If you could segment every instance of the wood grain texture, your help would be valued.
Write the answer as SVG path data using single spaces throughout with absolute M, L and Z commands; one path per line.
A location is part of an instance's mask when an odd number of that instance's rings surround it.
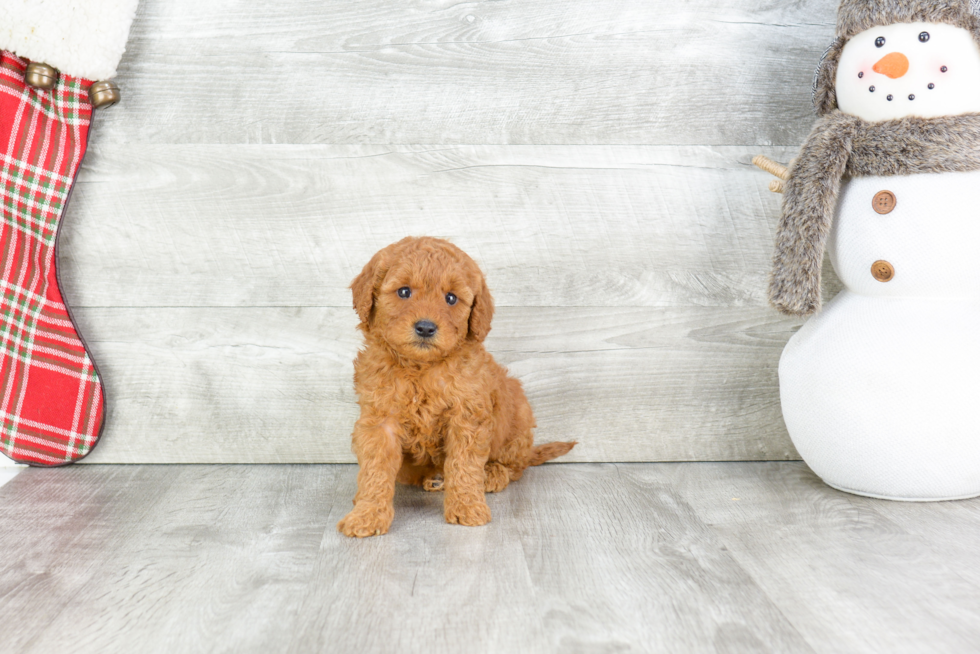
M 351 462 L 350 433 L 358 412 L 353 387 L 353 358 L 360 343 L 354 312 L 348 308 L 84 309 L 76 313 L 106 384 L 108 404 L 107 432 L 87 463 L 172 463 Z M 727 460 L 799 458 L 785 433 L 779 409 L 775 370 L 781 348 L 798 322 L 775 317 L 769 309 L 658 309 L 506 308 L 499 310 L 486 347 L 523 382 L 536 413 L 538 441 L 580 440 L 568 460 Z
M 138 536 L 106 541 L 112 556 L 90 552 L 88 583 L 74 592 L 24 651 L 47 652 L 205 652 L 280 652 L 295 628 L 288 610 L 307 588 L 326 528 L 331 525 L 332 515 L 349 504 L 346 498 L 336 510 L 331 505 L 342 496 L 334 489 L 338 475 L 346 479 L 349 468 L 256 466 L 247 469 L 199 466 L 191 467 L 135 468 L 145 474 L 167 473 L 172 486 L 151 501 L 149 510 L 121 518 L 110 526 L 112 536 L 137 529 Z M 142 496 L 143 489 L 138 483 L 113 490 Z M 135 638 L 120 638 L 128 630 Z
M 173 472 L 164 468 L 115 467 L 105 467 L 93 475 L 76 469 L 42 471 L 35 469 L 26 470 L 0 489 L 0 591 L 0 608 L 5 617 L 1 648 L 8 652 L 26 651 L 37 634 L 43 631 L 90 579 L 97 568 L 106 563 L 105 555 L 110 554 L 139 532 L 146 512 L 158 502 L 174 480 Z M 95 624 L 87 616 L 80 624 L 91 626 Z
M 820 642 L 826 651 L 973 652 L 980 641 L 980 578 L 977 573 L 975 544 L 980 507 L 978 500 L 915 504 L 877 500 L 831 491 L 803 464 L 773 464 L 764 466 L 729 466 L 717 464 L 670 468 L 669 485 L 681 495 L 699 518 L 710 524 L 730 553 L 762 588 L 809 643 Z M 636 468 L 643 478 L 667 481 L 647 468 Z
M 358 344 L 347 284 L 376 250 L 411 233 L 449 237 L 483 265 L 500 310 L 489 346 L 527 387 L 539 419 L 540 440 L 579 439 L 571 460 L 720 460 L 796 458 L 780 416 L 775 370 L 779 352 L 797 324 L 767 309 L 764 296 L 779 202 L 749 160 L 758 152 L 788 162 L 812 124 L 809 96 L 810 73 L 833 34 L 833 5 L 809 0 L 788 5 L 757 0 L 609 0 L 482 1 L 286 0 L 272 3 L 143 0 L 121 68 L 122 104 L 96 114 L 91 143 L 64 222 L 59 249 L 60 279 L 108 385 L 108 428 L 91 462 L 350 462 L 349 433 L 356 414 L 350 363 Z
M 348 284 L 378 249 L 409 234 L 449 237 L 483 265 L 498 306 L 765 307 L 765 293 L 780 199 L 766 189 L 770 177 L 749 163 L 757 148 L 575 146 L 547 147 L 487 146 L 395 148 L 384 146 L 96 146 L 88 153 L 63 232 L 61 270 L 66 294 L 74 306 L 352 306 Z M 793 150 L 766 149 L 774 158 L 788 160 Z
M 5 554 L 0 584 L 5 652 L 368 652 L 739 652 L 968 652 L 978 643 L 980 585 L 973 568 L 980 500 L 911 505 L 849 496 L 825 486 L 801 463 L 553 464 L 529 470 L 523 479 L 488 499 L 494 518 L 486 527 L 466 528 L 443 523 L 440 494 L 400 486 L 395 496 L 396 516 L 389 535 L 363 541 L 349 540 L 336 533 L 334 523 L 348 510 L 355 487 L 355 466 L 80 466 L 59 470 L 27 470 L 0 490 L 0 543 Z
M 126 99 L 110 115 L 96 118 L 96 131 L 103 142 L 149 143 L 624 144 L 797 144 L 811 127 L 810 85 L 815 64 L 833 39 L 834 4 L 812 0 L 788 4 L 753 0 L 700 0 L 678 3 L 667 0 L 546 0 L 541 2 L 421 0 L 394 3 L 385 1 L 301 0 L 257 4 L 246 0 L 206 3 L 189 0 L 143 0 L 117 78 Z
M 408 651 L 542 652 L 695 651 L 726 650 L 810 651 L 803 639 L 721 546 L 672 489 L 660 483 L 638 485 L 612 467 L 594 475 L 596 467 L 559 465 L 529 470 L 527 478 L 487 500 L 495 516 L 489 529 L 454 530 L 442 522 L 440 496 L 402 488 L 397 501 L 393 542 L 357 543 L 325 533 L 318 565 L 300 610 L 307 616 L 288 652 L 331 650 L 348 625 L 371 625 L 353 638 L 341 637 L 348 648 L 371 652 Z M 390 628 L 391 616 L 411 616 L 407 628 Z M 372 583 L 349 583 L 351 575 L 362 579 L 366 570 Z

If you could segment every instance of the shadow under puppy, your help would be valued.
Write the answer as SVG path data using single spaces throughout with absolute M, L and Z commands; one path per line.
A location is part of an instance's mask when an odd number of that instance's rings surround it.
M 355 386 L 362 412 L 351 437 L 359 468 L 354 508 L 336 527 L 347 536 L 365 537 L 387 533 L 393 517 L 395 481 L 421 486 L 427 490 L 444 490 L 444 513 L 446 522 L 482 526 L 492 518 L 483 493 L 501 491 L 528 468 L 569 452 L 576 443 L 557 442 L 535 447 L 533 441 L 534 416 L 519 381 L 510 377 L 484 348 L 483 342 L 491 327 L 494 304 L 481 271 L 469 256 L 446 240 L 408 237 L 377 252 L 351 284 L 355 308 L 366 343 L 355 360 Z

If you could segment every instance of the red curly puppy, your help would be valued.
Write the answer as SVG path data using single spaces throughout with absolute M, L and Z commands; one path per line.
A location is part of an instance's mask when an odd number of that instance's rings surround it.
M 533 443 L 534 416 L 519 381 L 510 377 L 483 347 L 495 307 L 481 271 L 470 257 L 446 240 L 409 237 L 377 252 L 350 286 L 366 344 L 355 359 L 355 385 L 362 411 L 351 438 L 359 466 L 354 509 L 336 525 L 347 536 L 365 537 L 387 533 L 394 515 L 393 500 L 396 481 L 444 491 L 445 521 L 465 525 L 484 525 L 492 518 L 483 493 L 499 491 L 521 477 L 525 468 L 567 453 L 576 443 L 550 443 L 536 448 Z

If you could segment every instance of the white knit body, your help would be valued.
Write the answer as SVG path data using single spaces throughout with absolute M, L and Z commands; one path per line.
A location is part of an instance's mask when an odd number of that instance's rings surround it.
M 782 410 L 791 438 L 807 464 L 829 485 L 857 494 L 902 500 L 938 500 L 980 496 L 980 173 L 976 172 L 884 177 L 863 177 L 844 181 L 828 245 L 831 262 L 846 288 L 798 331 L 784 349 L 779 367 Z M 896 200 L 893 211 L 879 215 L 871 202 L 880 191 L 891 191 Z M 892 280 L 878 282 L 871 270 L 875 261 L 887 261 L 895 269 Z

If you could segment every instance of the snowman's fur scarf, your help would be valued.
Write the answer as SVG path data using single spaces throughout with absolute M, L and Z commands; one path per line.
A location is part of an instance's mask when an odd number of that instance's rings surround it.
M 837 38 L 824 55 L 817 69 L 813 87 L 813 103 L 817 114 L 823 116 L 837 109 L 837 101 L 835 87 L 838 64 L 843 49 L 848 40 L 859 33 L 876 26 L 917 22 L 950 24 L 965 29 L 971 33 L 975 41 L 980 45 L 980 18 L 973 14 L 970 0 L 949 0 L 942 2 L 931 0 L 842 0 L 838 11 L 837 26 Z
M 913 117 L 870 123 L 836 110 L 820 120 L 810 133 L 797 158 L 791 165 L 785 188 L 782 217 L 777 234 L 769 292 L 770 302 L 783 313 L 802 316 L 814 313 L 820 309 L 820 275 L 827 237 L 831 229 L 842 177 L 909 175 L 925 173 L 959 172 L 980 170 L 980 113 L 927 119 Z

